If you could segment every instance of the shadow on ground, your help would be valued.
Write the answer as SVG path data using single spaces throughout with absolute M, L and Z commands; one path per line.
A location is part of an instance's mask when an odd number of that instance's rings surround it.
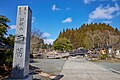
M 53 79 L 51 80 L 59 80 L 65 75 L 58 75 Z
M 40 68 L 34 66 L 30 66 L 30 70 L 33 71 L 31 73 L 34 77 L 34 75 L 38 75 L 42 77 L 44 77 L 44 79 L 48 80 L 59 80 L 65 75 L 56 75 L 58 76 L 54 75 L 52 76 L 55 76 L 55 78 L 51 79 L 50 76 L 48 77 L 47 75 L 47 77 L 43 75 L 44 76 L 39 75 L 40 73 L 44 73 L 48 75 L 51 75 L 51 74 L 46 73 L 41 70 L 40 69 Z M 33 78 L 33 80 L 43 80 L 41 79 Z

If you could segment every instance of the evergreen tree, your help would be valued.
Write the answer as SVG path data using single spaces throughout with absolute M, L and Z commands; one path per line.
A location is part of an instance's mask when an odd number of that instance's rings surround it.
M 55 50 L 64 51 L 70 51 L 72 49 L 72 45 L 68 39 L 66 38 L 59 38 L 54 44 L 53 46 Z
M 89 49 L 97 47 L 108 46 L 109 46 L 116 43 L 116 42 L 120 41 L 120 33 L 118 29 L 117 28 L 115 29 L 111 26 L 104 23 L 98 23 L 100 24 L 94 23 L 94 24 L 92 23 L 90 24 L 84 24 L 79 28 L 75 30 L 72 28 L 73 29 L 68 29 L 63 33 L 59 34 L 58 38 L 54 41 L 56 42 L 59 41 L 60 38 L 68 38 L 66 39 L 70 40 L 71 44 L 73 45 L 73 49 L 80 48 L 78 47 L 83 47 L 88 49 L 89 47 Z
M 9 28 L 9 25 L 8 27 L 7 22 L 10 22 L 10 20 L 4 16 L 1 16 L 0 14 L 0 42 L 3 42 L 4 35 L 7 35 L 7 28 Z

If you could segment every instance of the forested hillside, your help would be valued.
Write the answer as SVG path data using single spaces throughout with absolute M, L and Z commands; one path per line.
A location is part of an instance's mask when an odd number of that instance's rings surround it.
M 116 27 L 115 29 L 111 26 L 108 24 L 102 23 L 96 24 L 98 23 L 94 23 L 89 24 L 84 24 L 78 29 L 63 29 L 62 33 L 61 31 L 57 39 L 55 40 L 53 45 L 56 50 L 56 42 L 60 41 L 58 40 L 62 38 L 67 38 L 70 42 L 72 44 L 72 48 L 75 49 L 81 47 L 83 47 L 89 49 L 93 48 L 102 47 L 110 46 L 120 41 L 120 32 Z

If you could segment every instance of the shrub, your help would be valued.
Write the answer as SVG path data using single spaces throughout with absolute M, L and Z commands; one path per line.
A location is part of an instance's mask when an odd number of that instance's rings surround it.
M 100 59 L 105 60 L 109 57 L 108 56 L 107 54 L 101 54 Z

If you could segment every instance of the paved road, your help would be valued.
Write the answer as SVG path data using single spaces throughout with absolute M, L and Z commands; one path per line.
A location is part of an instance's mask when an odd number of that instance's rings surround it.
M 94 63 L 87 61 L 83 58 L 79 59 L 69 58 L 70 59 L 66 61 L 60 74 L 63 75 L 65 75 L 60 79 L 63 80 L 120 80 L 120 74 L 114 73 L 113 72 L 109 70 Z
M 113 69 L 117 71 L 119 71 L 120 74 L 120 62 L 95 62 L 96 64 L 106 68 L 109 69 Z

